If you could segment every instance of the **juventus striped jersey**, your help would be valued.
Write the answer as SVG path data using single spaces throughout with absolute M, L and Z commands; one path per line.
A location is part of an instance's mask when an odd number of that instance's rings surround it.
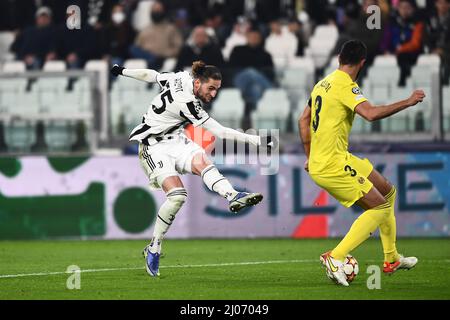
M 143 117 L 143 122 L 134 128 L 129 136 L 130 140 L 142 142 L 147 139 L 152 138 L 161 137 L 166 134 L 172 133 L 183 130 L 185 125 L 191 123 L 196 127 L 203 124 L 209 117 L 208 113 L 202 108 L 201 101 L 194 96 L 193 91 L 193 79 L 189 72 L 184 71 L 175 73 L 161 73 L 156 75 L 156 81 L 159 85 L 161 89 L 160 93 L 154 97 L 147 111 Z

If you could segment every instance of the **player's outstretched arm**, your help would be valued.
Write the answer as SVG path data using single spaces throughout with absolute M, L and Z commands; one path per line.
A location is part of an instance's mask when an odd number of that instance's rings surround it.
M 156 77 L 160 74 L 156 71 L 151 69 L 130 69 L 122 67 L 116 64 L 111 68 L 111 72 L 114 76 L 118 76 L 121 75 L 136 79 L 136 80 L 147 81 L 145 82 L 153 83 L 157 81 Z
M 308 161 L 310 152 L 311 134 L 310 130 L 311 114 L 311 108 L 307 105 L 298 120 L 298 125 L 300 136 L 301 141 L 302 141 L 305 153 L 307 159 L 304 165 L 305 170 L 308 171 Z
M 368 101 L 364 101 L 355 107 L 355 111 L 361 116 L 365 119 L 369 121 L 373 121 L 385 118 L 390 116 L 398 112 L 407 108 L 415 105 L 420 102 L 422 102 L 425 97 L 425 93 L 421 90 L 415 90 L 409 98 L 404 100 L 399 101 L 389 105 L 373 106 Z
M 256 135 L 252 135 L 246 134 L 230 128 L 223 126 L 215 120 L 210 118 L 202 124 L 202 127 L 211 132 L 215 136 L 221 139 L 227 139 L 236 140 L 240 142 L 249 143 L 256 146 L 261 146 L 261 137 Z

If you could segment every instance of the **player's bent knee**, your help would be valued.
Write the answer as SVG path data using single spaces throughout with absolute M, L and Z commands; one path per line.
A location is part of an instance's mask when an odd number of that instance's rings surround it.
M 176 188 L 172 189 L 166 194 L 167 198 L 167 200 L 171 202 L 174 206 L 179 207 L 180 207 L 183 205 L 187 198 L 187 193 L 186 189 L 182 188 Z

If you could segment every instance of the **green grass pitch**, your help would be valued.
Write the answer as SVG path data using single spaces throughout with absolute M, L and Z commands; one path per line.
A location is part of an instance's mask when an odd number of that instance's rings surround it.
M 366 272 L 369 265 L 381 265 L 383 256 L 380 241 L 374 238 L 369 240 L 352 253 L 360 264 L 360 273 L 349 288 L 337 286 L 327 279 L 318 259 L 320 254 L 338 244 L 338 239 L 308 240 L 279 239 L 199 240 L 166 240 L 163 245 L 164 255 L 161 260 L 159 278 L 151 278 L 146 274 L 141 251 L 147 241 L 0 241 L 0 299 L 122 299 L 207 300 L 211 299 L 234 300 L 355 299 L 450 299 L 450 239 L 399 239 L 397 243 L 400 252 L 419 257 L 419 264 L 409 272 L 401 270 L 391 276 L 381 275 L 381 289 L 369 290 L 366 283 L 370 275 Z M 70 264 L 81 267 L 80 290 L 69 290 L 65 285 L 70 274 L 64 273 Z

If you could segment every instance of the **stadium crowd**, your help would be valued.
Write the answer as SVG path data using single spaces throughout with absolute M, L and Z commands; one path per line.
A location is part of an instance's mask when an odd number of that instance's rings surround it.
M 149 22 L 147 26 L 137 27 L 133 20 L 138 10 L 142 10 L 139 0 L 19 0 L 0 2 L 0 31 L 14 31 L 15 38 L 10 48 L 16 59 L 24 61 L 28 69 L 40 69 L 47 60 L 65 60 L 68 69 L 82 68 L 87 61 L 93 59 L 106 59 L 111 64 L 122 64 L 125 60 L 133 58 L 145 59 L 149 68 L 160 69 L 167 58 L 176 58 L 176 70 L 190 67 L 192 61 L 201 59 L 222 69 L 226 75 L 224 86 L 235 86 L 240 88 L 247 105 L 255 105 L 265 89 L 276 86 L 275 68 L 276 60 L 280 55 L 302 56 L 315 27 L 324 24 L 334 24 L 340 31 L 334 54 L 344 41 L 353 38 L 364 40 L 368 48 L 368 64 L 372 62 L 377 54 L 396 54 L 401 73 L 399 85 L 403 85 L 420 53 L 436 53 L 441 57 L 443 82 L 447 84 L 450 76 L 450 0 L 422 0 L 419 7 L 415 0 L 251 0 L 156 0 L 151 2 L 147 12 L 138 12 L 147 16 Z M 78 5 L 81 10 L 81 29 L 70 30 L 66 25 L 67 15 L 66 10 L 69 5 Z M 372 29 L 366 27 L 369 5 L 378 5 L 381 11 L 381 29 Z

